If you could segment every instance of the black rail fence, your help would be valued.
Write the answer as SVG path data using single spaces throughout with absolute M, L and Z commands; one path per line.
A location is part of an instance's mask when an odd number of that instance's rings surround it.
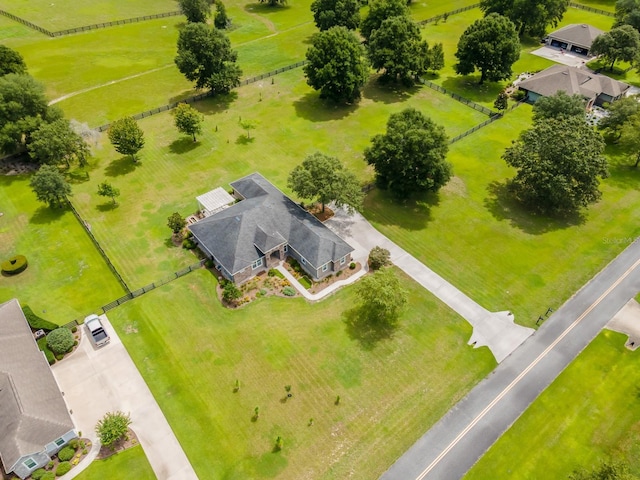
M 137 17 L 114 21 L 106 22 L 83 26 L 57 31 L 51 31 L 37 25 L 27 20 L 0 9 L 0 15 L 5 16 L 30 28 L 51 37 L 57 37 L 87 31 L 132 23 L 136 23 L 156 19 L 181 15 L 181 11 L 174 11 Z
M 615 13 L 608 11 L 591 7 L 584 5 L 571 2 L 569 4 L 570 7 L 578 9 L 585 10 L 590 12 L 608 16 L 613 17 L 615 17 Z
M 479 2 L 465 7 L 443 13 L 444 14 L 437 15 L 421 21 L 417 22 L 420 25 L 425 25 L 429 23 L 436 22 L 442 20 L 446 21 L 449 16 L 453 15 L 474 9 L 480 6 Z
M 526 102 L 526 100 L 522 100 L 507 108 L 504 112 L 500 113 L 494 113 L 490 118 L 457 136 L 454 137 L 449 140 L 449 144 L 455 143 L 469 135 L 490 124 L 502 118 L 506 112 L 510 112 L 522 104 Z
M 443 93 L 464 104 L 488 116 L 492 116 L 497 113 L 488 108 L 475 102 L 450 91 L 445 88 L 438 85 L 428 80 L 422 79 L 424 78 L 419 78 L 419 81 L 423 84 L 439 92 Z
M 126 283 L 110 260 L 106 253 L 101 246 L 91 231 L 90 225 L 82 218 L 73 205 L 70 201 L 68 203 L 74 215 L 89 237 L 99 252 L 114 275 L 118 280 L 126 292 L 131 293 L 131 291 Z
M 186 103 L 190 104 L 202 100 L 211 96 L 211 92 L 207 92 L 188 97 L 179 101 L 168 104 L 143 112 L 131 116 L 135 119 L 138 120 L 163 112 L 173 109 L 181 103 Z M 254 83 L 263 79 L 275 76 L 286 71 L 301 67 L 308 62 L 304 60 L 293 64 L 262 74 L 241 81 L 239 86 L 245 86 L 249 84 Z M 94 128 L 97 132 L 102 132 L 108 129 L 111 123 Z

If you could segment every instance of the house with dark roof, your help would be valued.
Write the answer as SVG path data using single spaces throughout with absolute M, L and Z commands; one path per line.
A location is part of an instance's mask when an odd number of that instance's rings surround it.
M 304 209 L 289 198 L 257 172 L 229 184 L 233 187 L 234 195 L 240 201 L 188 226 L 197 244 L 212 260 L 225 277 L 237 283 L 244 282 L 261 272 L 272 268 L 290 256 L 296 259 L 313 280 L 317 280 L 343 269 L 350 265 L 353 248 Z
M 540 97 L 552 95 L 559 91 L 563 91 L 569 95 L 577 94 L 585 98 L 586 108 L 590 109 L 594 104 L 600 106 L 605 103 L 611 103 L 623 97 L 631 86 L 606 76 L 583 69 L 561 65 L 554 65 L 520 82 L 517 86 L 525 92 L 528 100 L 533 103 Z
M 581 55 L 588 56 L 592 44 L 596 37 L 605 32 L 588 24 L 571 24 L 549 34 L 545 40 L 546 44 L 552 47 L 562 49 L 568 52 L 576 53 Z
M 54 454 L 77 436 L 65 402 L 43 352 L 39 350 L 27 321 L 17 299 L 0 304 L 0 457 L 4 470 L 7 474 L 12 473 L 22 478 L 29 476 L 33 471 L 46 465 Z

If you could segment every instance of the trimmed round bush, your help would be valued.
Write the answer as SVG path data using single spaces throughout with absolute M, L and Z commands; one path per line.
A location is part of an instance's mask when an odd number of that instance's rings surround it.
M 32 472 L 31 476 L 32 480 L 41 480 L 45 473 L 47 473 L 45 469 L 44 468 L 40 468 Z
M 356 268 L 356 264 L 355 262 L 351 262 L 349 265 L 349 269 L 354 270 Z
M 73 347 L 74 339 L 73 335 L 69 329 L 64 327 L 60 327 L 47 334 L 47 346 L 55 355 L 61 355 L 67 352 Z
M 71 470 L 72 466 L 70 462 L 66 461 L 59 463 L 56 469 L 55 474 L 56 477 L 62 476 L 69 472 Z
M 387 249 L 377 246 L 371 250 L 369 255 L 368 260 L 369 265 L 372 270 L 377 270 L 391 263 L 390 258 L 390 253 Z
M 57 455 L 60 461 L 63 462 L 71 460 L 74 456 L 75 454 L 75 450 L 70 446 L 66 446 L 60 450 Z
M 11 275 L 20 273 L 27 268 L 28 264 L 26 257 L 22 255 L 17 255 L 4 262 L 2 262 L 1 267 L 2 272 Z
M 284 287 L 282 291 L 284 295 L 289 296 L 294 296 L 296 295 L 296 291 L 293 287 L 289 286 L 285 287 Z
M 41 478 L 40 480 L 55 480 L 55 474 L 52 472 L 46 472 Z

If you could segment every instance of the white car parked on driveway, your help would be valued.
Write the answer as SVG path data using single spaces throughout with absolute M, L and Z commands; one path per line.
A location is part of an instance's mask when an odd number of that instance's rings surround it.
M 98 316 L 94 314 L 85 317 L 84 323 L 88 330 L 91 338 L 96 347 L 100 347 L 105 345 L 110 342 L 110 338 L 104 329 L 100 320 Z

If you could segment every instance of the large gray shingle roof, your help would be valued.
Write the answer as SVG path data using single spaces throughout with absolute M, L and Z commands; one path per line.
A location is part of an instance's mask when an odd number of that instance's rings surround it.
M 548 36 L 557 39 L 576 45 L 588 48 L 590 48 L 596 37 L 604 33 L 604 31 L 587 24 L 571 24 L 549 34 Z
M 330 261 L 336 261 L 353 251 L 353 248 L 314 217 L 290 199 L 257 172 L 231 183 L 231 187 L 245 199 L 232 206 L 200 221 L 188 227 L 199 241 L 230 273 L 235 274 L 263 256 L 264 252 L 286 242 L 316 268 Z
M 38 348 L 18 301 L 14 299 L 0 305 L 0 456 L 6 469 L 11 467 L 24 455 L 43 451 L 46 444 L 55 440 L 75 428 L 61 393 L 43 353 Z

